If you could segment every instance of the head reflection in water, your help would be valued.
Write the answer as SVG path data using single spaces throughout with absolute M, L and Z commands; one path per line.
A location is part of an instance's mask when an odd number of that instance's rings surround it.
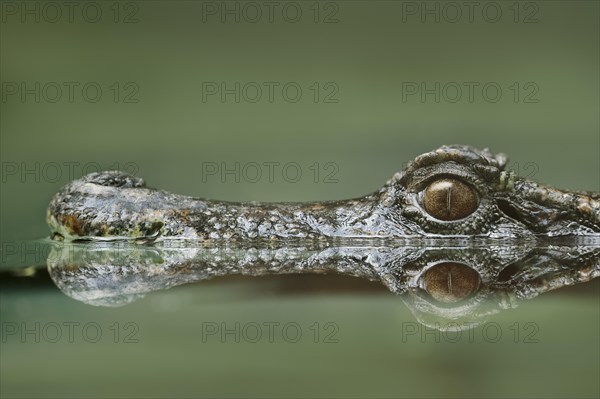
M 525 246 L 441 247 L 384 246 L 380 247 L 346 245 L 321 247 L 304 247 L 230 248 L 143 246 L 128 244 L 111 244 L 91 245 L 56 243 L 48 258 L 48 269 L 55 284 L 67 295 L 77 300 L 96 306 L 122 306 L 155 291 L 226 275 L 242 275 L 259 276 L 273 274 L 316 273 L 334 273 L 358 277 L 380 282 L 394 293 L 398 294 L 420 322 L 435 329 L 447 325 L 471 326 L 484 321 L 486 317 L 501 310 L 515 307 L 519 300 L 529 299 L 547 291 L 588 281 L 600 275 L 600 246 L 558 246 L 535 248 Z

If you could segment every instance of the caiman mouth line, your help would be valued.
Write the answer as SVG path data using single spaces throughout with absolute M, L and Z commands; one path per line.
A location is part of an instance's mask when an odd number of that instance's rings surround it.
M 566 191 L 538 184 L 505 170 L 508 158 L 503 154 L 493 154 L 488 150 L 456 145 L 443 147 L 416 157 L 405 169 L 397 173 L 378 191 L 356 199 L 302 203 L 239 203 L 199 199 L 149 188 L 141 178 L 115 171 L 92 173 L 65 186 L 51 200 L 47 212 L 47 220 L 54 239 L 99 241 L 108 240 L 138 240 L 142 241 L 191 240 L 206 242 L 222 241 L 226 242 L 360 239 L 379 240 L 416 239 L 449 239 L 538 240 L 574 237 L 600 245 L 600 193 Z

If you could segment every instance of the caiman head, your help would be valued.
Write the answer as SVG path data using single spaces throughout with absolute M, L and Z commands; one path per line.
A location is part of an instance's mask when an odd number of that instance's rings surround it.
M 160 238 L 219 239 L 232 240 L 277 239 L 382 238 L 387 239 L 420 238 L 450 238 L 535 239 L 561 236 L 584 238 L 596 243 L 600 241 L 600 194 L 559 190 L 518 176 L 506 170 L 507 156 L 466 146 L 444 146 L 436 150 L 420 155 L 394 176 L 377 192 L 355 199 L 314 203 L 231 203 L 198 199 L 147 188 L 142 179 L 119 172 L 94 173 L 72 182 L 56 194 L 50 203 L 47 214 L 48 223 L 55 235 L 70 239 L 89 238 L 113 239 L 117 238 L 154 239 Z
M 388 216 L 411 226 L 421 235 L 451 235 L 482 236 L 492 238 L 523 238 L 551 236 L 587 236 L 600 237 L 600 194 L 566 191 L 542 185 L 530 180 L 516 176 L 514 172 L 505 170 L 508 158 L 503 154 L 493 154 L 488 149 L 480 150 L 467 146 L 442 146 L 437 150 L 420 155 L 407 165 L 403 171 L 393 176 L 379 192 L 380 202 L 390 209 Z

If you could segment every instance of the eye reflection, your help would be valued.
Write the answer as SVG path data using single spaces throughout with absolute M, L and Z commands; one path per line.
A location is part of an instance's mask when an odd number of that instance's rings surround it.
M 461 263 L 448 262 L 444 262 L 435 265 L 426 271 L 423 277 L 424 288 L 431 297 L 440 302 L 445 303 L 455 303 L 467 298 L 472 294 L 477 291 L 480 281 L 479 274 L 471 268 Z
M 428 186 L 425 190 L 423 200 L 423 205 L 426 211 L 432 216 L 440 220 L 449 221 L 461 219 L 466 217 L 474 212 L 478 206 L 478 198 L 473 188 L 459 180 L 447 178 L 435 181 Z

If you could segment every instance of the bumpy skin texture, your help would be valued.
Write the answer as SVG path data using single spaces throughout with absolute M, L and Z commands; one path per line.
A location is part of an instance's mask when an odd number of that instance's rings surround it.
M 454 327 L 465 328 L 473 327 L 490 315 L 517 306 L 520 302 L 558 288 L 585 282 L 600 276 L 600 246 L 575 245 L 535 247 L 529 245 L 511 246 L 490 244 L 482 247 L 443 247 L 439 248 L 408 246 L 362 246 L 349 243 L 337 246 L 322 245 L 290 247 L 223 247 L 203 246 L 185 247 L 147 246 L 111 243 L 95 245 L 56 243 L 48 258 L 48 270 L 55 284 L 66 294 L 80 301 L 97 306 L 123 306 L 151 292 L 226 275 L 260 276 L 273 274 L 334 273 L 358 277 L 380 282 L 394 293 L 398 293 L 420 322 L 434 328 Z M 456 285 L 473 287 L 467 295 L 459 290 L 455 296 L 457 300 L 449 303 L 436 299 L 448 294 Z M 450 263 L 470 272 L 461 276 L 471 276 L 470 281 L 460 282 L 461 274 L 448 275 L 443 265 Z M 425 277 L 433 272 L 439 284 L 432 287 L 424 283 Z
M 198 199 L 148 188 L 142 179 L 118 172 L 93 173 L 70 183 L 56 194 L 48 207 L 47 219 L 54 237 L 70 240 L 133 239 L 152 241 L 170 239 L 185 239 L 207 241 L 289 240 L 325 240 L 345 238 L 363 238 L 386 239 L 453 237 L 471 238 L 478 237 L 500 239 L 535 239 L 559 236 L 600 237 L 600 193 L 568 192 L 545 186 L 516 176 L 504 170 L 507 160 L 506 156 L 466 146 L 446 146 L 419 156 L 393 177 L 377 192 L 355 199 L 314 203 L 236 203 Z M 435 219 L 424 210 L 422 193 L 431 182 L 443 178 L 457 179 L 474 189 L 478 199 L 477 209 L 466 217 L 452 222 Z

